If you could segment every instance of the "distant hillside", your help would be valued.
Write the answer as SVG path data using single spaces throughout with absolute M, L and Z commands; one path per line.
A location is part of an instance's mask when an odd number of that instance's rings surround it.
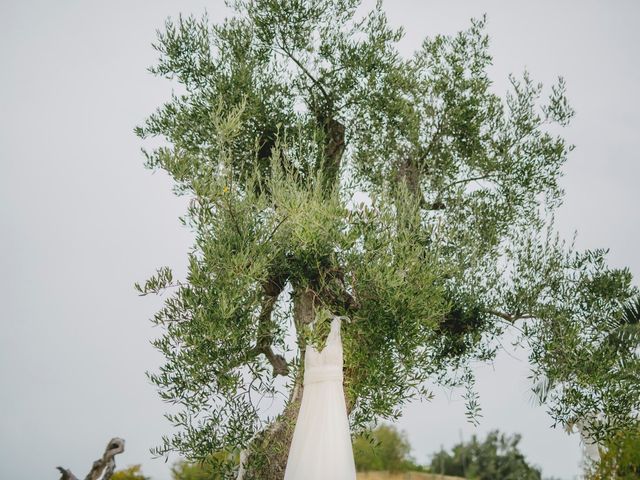
M 434 474 L 414 472 L 409 472 L 393 474 L 386 472 L 357 472 L 357 480 L 466 480 L 462 477 L 458 477 Z

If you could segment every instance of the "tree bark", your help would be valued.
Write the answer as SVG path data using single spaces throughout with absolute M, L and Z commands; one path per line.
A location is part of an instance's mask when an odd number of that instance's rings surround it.
M 283 480 L 290 446 L 303 394 L 303 382 L 304 368 L 303 363 L 306 347 L 301 335 L 302 327 L 312 322 L 315 318 L 315 294 L 310 290 L 299 290 L 294 297 L 294 318 L 297 334 L 301 360 L 294 375 L 294 384 L 287 403 L 283 411 L 272 424 L 256 437 L 245 455 L 242 475 L 238 476 L 244 480 Z
M 115 470 L 115 455 L 123 452 L 125 443 L 123 439 L 119 438 L 112 438 L 109 442 L 102 457 L 94 462 L 90 471 L 87 475 L 84 480 L 107 480 L 111 478 Z M 70 470 L 60 467 L 57 467 L 61 474 L 60 480 L 79 480 Z

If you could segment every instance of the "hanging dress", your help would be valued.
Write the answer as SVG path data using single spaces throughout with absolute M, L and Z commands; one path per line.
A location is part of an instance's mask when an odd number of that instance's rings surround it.
M 343 354 L 340 330 L 342 318 L 335 316 L 332 321 L 325 348 L 319 353 L 312 345 L 306 348 L 304 363 L 303 394 L 289 453 L 284 480 L 355 480 L 356 474 L 349 426 L 343 388 Z

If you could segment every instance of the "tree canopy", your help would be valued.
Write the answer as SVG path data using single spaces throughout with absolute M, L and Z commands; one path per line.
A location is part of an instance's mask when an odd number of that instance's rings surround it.
M 323 320 L 336 313 L 353 320 L 343 328 L 346 397 L 354 432 L 369 427 L 378 418 L 396 419 L 407 400 L 429 397 L 425 381 L 464 386 L 470 421 L 481 416 L 470 362 L 494 358 L 501 334 L 509 327 L 520 331 L 519 342 L 530 349 L 533 382 L 544 385 L 544 399 L 555 422 L 565 424 L 598 412 L 607 419 L 592 426 L 595 436 L 606 439 L 627 426 L 640 407 L 638 336 L 623 321 L 623 305 L 637 295 L 629 270 L 608 267 L 605 249 L 578 252 L 554 232 L 554 214 L 564 195 L 558 182 L 571 148 L 559 133 L 574 115 L 566 98 L 563 78 L 546 90 L 527 73 L 510 77 L 510 90 L 503 95 L 495 92 L 487 72 L 492 60 L 484 18 L 472 20 L 468 29 L 451 36 L 431 35 L 411 57 L 401 57 L 396 46 L 404 32 L 389 25 L 380 1 L 371 12 L 362 12 L 359 0 L 238 0 L 230 3 L 236 13 L 219 24 L 192 16 L 168 20 L 155 45 L 159 57 L 151 72 L 171 80 L 176 90 L 135 132 L 146 141 L 146 167 L 167 172 L 175 181 L 175 192 L 192 200 L 182 222 L 195 234 L 185 279 L 176 279 L 168 266 L 137 287 L 142 295 L 171 289 L 163 308 L 152 319 L 164 332 L 153 342 L 167 360 L 158 372 L 148 374 L 164 400 L 178 407 L 166 416 L 176 428 L 155 452 L 175 451 L 200 460 L 214 452 L 277 449 L 286 461 L 286 444 L 268 440 L 289 435 L 301 393 L 301 359 L 308 342 L 323 342 Z M 288 396 L 287 407 L 278 419 L 264 418 L 261 399 L 281 392 Z M 626 331 L 627 343 L 608 341 Z

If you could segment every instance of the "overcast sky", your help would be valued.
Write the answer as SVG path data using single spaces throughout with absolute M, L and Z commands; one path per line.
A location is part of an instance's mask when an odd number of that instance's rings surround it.
M 168 177 L 145 170 L 133 128 L 170 95 L 170 84 L 146 72 L 156 56 L 150 45 L 167 16 L 207 11 L 215 22 L 226 15 L 222 0 L 86 1 L 0 0 L 0 406 L 0 477 L 15 480 L 57 478 L 54 466 L 63 464 L 82 477 L 113 435 L 127 439 L 126 452 L 118 457 L 119 467 L 142 462 L 144 472 L 157 480 L 168 480 L 171 461 L 152 460 L 147 450 L 172 430 L 162 416 L 165 407 L 143 374 L 157 367 L 161 360 L 148 341 L 159 334 L 148 321 L 163 299 L 137 297 L 132 283 L 146 279 L 158 266 L 169 265 L 182 275 L 192 237 L 177 221 L 185 210 L 185 199 L 173 197 Z M 565 134 L 576 147 L 565 170 L 566 201 L 558 217 L 562 234 L 569 238 L 578 229 L 578 248 L 611 247 L 610 262 L 616 266 L 629 266 L 636 277 L 640 274 L 638 205 L 640 80 L 640 1 L 397 1 L 385 2 L 391 23 L 407 28 L 401 51 L 409 54 L 427 34 L 452 33 L 467 26 L 469 18 L 487 13 L 496 90 L 505 91 L 508 72 L 520 73 L 526 67 L 536 79 L 548 85 L 561 73 L 568 82 L 568 95 L 578 114 Z M 434 402 L 410 405 L 399 425 L 408 432 L 417 460 L 427 462 L 429 453 L 477 433 L 483 435 L 492 428 L 523 434 L 522 448 L 528 459 L 542 467 L 544 475 L 570 479 L 579 473 L 579 440 L 551 427 L 551 420 L 540 407 L 532 406 L 525 352 L 509 349 L 491 366 L 478 367 L 484 419 L 477 429 L 466 423 L 460 393 L 437 390 Z

